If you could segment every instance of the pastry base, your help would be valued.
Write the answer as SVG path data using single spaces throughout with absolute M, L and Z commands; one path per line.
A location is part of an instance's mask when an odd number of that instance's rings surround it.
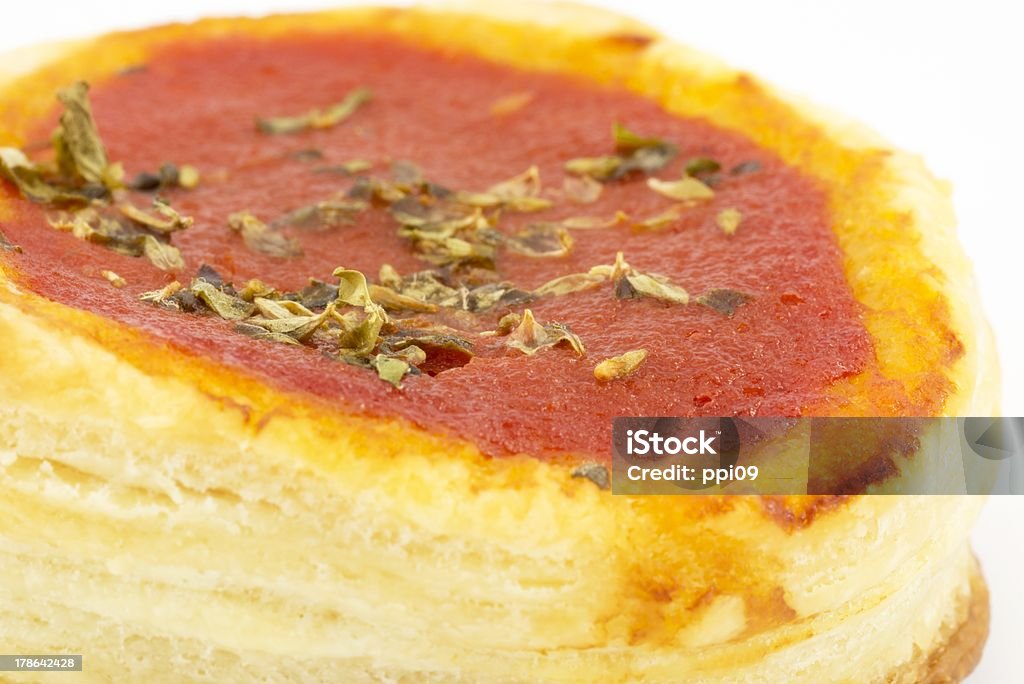
M 988 634 L 990 613 L 988 588 L 976 563 L 971 579 L 971 592 L 964 602 L 965 619 L 950 629 L 944 643 L 928 653 L 923 653 L 912 663 L 893 672 L 887 681 L 896 684 L 942 684 L 962 681 L 979 663 Z M 208 663 L 209 655 L 200 643 L 181 639 L 164 639 L 162 643 L 152 640 L 147 643 L 148 656 L 154 660 L 162 653 L 169 660 L 186 660 L 191 650 L 199 663 L 201 658 Z M 19 675 L 0 676 L 0 682 L 105 681 L 118 671 L 116 662 L 107 661 L 102 674 L 85 672 L 80 674 L 60 673 L 35 673 Z M 311 667 L 307 664 L 293 662 L 294 669 L 287 673 L 296 681 L 329 681 L 338 674 L 329 667 Z M 415 676 L 378 672 L 379 681 L 458 681 L 448 677 Z M 176 677 L 154 669 L 146 673 L 150 682 L 171 681 Z M 197 679 L 218 676 L 218 672 L 206 670 L 208 664 L 196 668 L 193 672 Z M 283 663 L 276 663 L 277 667 L 287 672 Z M 96 659 L 89 657 L 90 671 Z M 504 681 L 515 681 L 513 674 Z M 224 653 L 222 659 L 230 661 L 230 657 Z M 367 676 L 366 681 L 375 681 L 374 677 Z M 229 675 L 230 669 L 219 674 Z M 83 620 L 88 621 L 88 615 L 82 615 Z M 187 665 L 180 674 L 188 672 Z M 223 663 L 230 668 L 230 662 Z
M 894 673 L 891 682 L 919 682 L 925 684 L 936 684 L 962 681 L 976 666 L 980 660 L 989 631 L 990 612 L 988 587 L 976 562 L 971 578 L 971 592 L 966 601 L 966 618 L 950 631 L 945 643 L 921 658 L 915 667 L 906 668 Z

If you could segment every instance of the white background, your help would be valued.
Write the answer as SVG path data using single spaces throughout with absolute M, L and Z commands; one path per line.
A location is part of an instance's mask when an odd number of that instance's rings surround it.
M 921 154 L 935 173 L 953 182 L 962 243 L 974 262 L 986 312 L 995 329 L 1003 370 L 1005 415 L 1024 415 L 1024 315 L 1021 311 L 1024 294 L 1024 206 L 1024 105 L 1022 101 L 1024 57 L 1024 16 L 1013 1 L 927 2 L 888 0 L 832 0 L 656 2 L 641 0 L 590 0 L 636 17 L 688 44 L 705 50 L 790 91 L 866 122 L 899 147 Z M 272 0 L 180 0 L 156 3 L 141 2 L 33 0 L 6 4 L 0 24 L 0 52 L 23 45 L 211 14 L 255 14 L 329 6 L 340 2 Z M 974 536 L 994 596 L 992 633 L 983 662 L 970 680 L 973 684 L 1024 681 L 1024 582 L 1023 496 L 992 499 Z

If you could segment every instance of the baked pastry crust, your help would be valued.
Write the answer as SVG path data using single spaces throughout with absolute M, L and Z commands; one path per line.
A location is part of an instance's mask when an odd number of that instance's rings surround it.
M 282 393 L 203 358 L 160 346 L 120 324 L 37 297 L 20 282 L 10 260 L 0 262 L 0 389 L 0 442 L 7 543 L 0 635 L 27 650 L 75 646 L 75 625 L 87 646 L 119 633 L 122 646 L 92 672 L 98 677 L 124 670 L 157 681 L 175 658 L 201 657 L 212 680 L 265 666 L 321 678 L 515 681 L 637 680 L 758 681 L 876 681 L 963 675 L 943 654 L 975 652 L 983 641 L 983 588 L 964 541 L 981 502 L 971 497 L 614 498 L 559 464 L 528 457 L 488 459 L 474 446 L 391 419 L 345 414 L 310 398 Z M 855 124 L 780 95 L 751 78 L 620 17 L 573 5 L 475 4 L 465 7 L 400 10 L 361 9 L 261 20 L 210 20 L 46 48 L 4 62 L 10 73 L 0 96 L 21 106 L 0 112 L 0 144 L 15 144 L 70 76 L 100 77 L 163 43 L 233 31 L 273 37 L 295 28 L 327 32 L 343 27 L 377 31 L 530 69 L 574 72 L 655 98 L 669 110 L 739 131 L 821 181 L 828 192 L 848 281 L 865 314 L 884 382 L 898 382 L 908 403 L 890 403 L 877 377 L 857 376 L 830 389 L 830 399 L 807 411 L 827 415 L 897 414 L 909 410 L 948 415 L 996 414 L 998 381 L 991 336 L 980 312 L 967 261 L 957 245 L 948 190 L 915 157 L 893 150 Z M 78 577 L 69 596 L 63 578 Z

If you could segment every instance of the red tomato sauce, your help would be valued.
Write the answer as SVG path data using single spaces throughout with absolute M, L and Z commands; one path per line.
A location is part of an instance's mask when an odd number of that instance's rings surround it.
M 742 137 L 700 120 L 679 118 L 640 96 L 558 75 L 525 72 L 472 57 L 442 54 L 381 37 L 338 35 L 262 40 L 235 38 L 175 46 L 156 55 L 144 66 L 93 85 L 93 112 L 111 159 L 123 162 L 129 178 L 167 161 L 197 166 L 203 177 L 198 189 L 165 192 L 179 212 L 195 217 L 195 227 L 173 236 L 189 267 L 177 276 L 185 285 L 203 262 L 239 286 L 253 276 L 282 289 L 300 289 L 312 276 L 329 282 L 336 266 L 360 269 L 373 279 L 384 261 L 405 273 L 428 268 L 397 235 L 396 225 L 384 210 L 367 211 L 356 223 L 319 232 L 291 230 L 304 246 L 304 257 L 277 258 L 251 252 L 227 225 L 228 214 L 246 209 L 266 221 L 352 186 L 353 178 L 313 170 L 361 157 L 375 163 L 370 174 L 386 177 L 389 160 L 413 160 L 430 179 L 451 188 L 481 190 L 537 164 L 546 187 L 561 188 L 566 159 L 613 153 L 610 127 L 615 120 L 644 135 L 661 137 L 678 145 L 681 154 L 657 176 L 677 179 L 688 157 L 714 157 L 726 168 L 756 159 L 762 170 L 737 176 L 723 173 L 713 201 L 690 209 L 661 232 L 634 233 L 628 225 L 574 232 L 575 246 L 567 258 L 545 259 L 502 253 L 497 261 L 500 274 L 524 288 L 613 261 L 618 250 L 640 271 L 664 274 L 693 294 L 721 286 L 755 295 L 730 318 L 701 306 L 614 298 L 611 286 L 531 303 L 538 320 L 567 323 L 588 347 L 585 359 L 559 346 L 529 357 L 504 347 L 500 338 L 476 338 L 476 356 L 466 365 L 437 374 L 407 377 L 400 391 L 368 371 L 329 359 L 316 350 L 253 340 L 234 332 L 230 321 L 157 308 L 138 297 L 175 279 L 141 259 L 121 255 L 49 228 L 42 208 L 22 200 L 2 231 L 25 252 L 10 256 L 33 290 L 49 298 L 123 322 L 177 348 L 208 357 L 288 391 L 311 395 L 347 411 L 406 418 L 417 425 L 471 440 L 491 456 L 526 453 L 548 458 L 568 454 L 604 460 L 610 456 L 611 418 L 620 415 L 798 415 L 835 381 L 867 368 L 873 350 L 841 268 L 840 253 L 830 227 L 825 195 L 812 180 Z M 608 184 L 594 205 L 561 202 L 545 213 L 508 215 L 506 226 L 583 215 L 610 216 L 620 210 L 640 219 L 666 210 L 673 202 L 649 190 L 642 177 Z M 256 131 L 255 116 L 298 114 L 333 103 L 358 86 L 371 87 L 375 98 L 347 121 L 332 129 L 269 137 Z M 592 373 L 597 361 L 637 348 L 650 350 L 646 364 L 626 379 L 599 384 Z M 744 217 L 736 235 L 725 235 L 714 220 L 719 210 L 736 207 Z M 523 108 L 497 117 L 490 109 L 495 102 L 517 92 L 533 95 Z M 118 272 L 129 284 L 117 290 L 99 275 L 104 268 Z M 501 312 L 481 314 L 479 331 L 493 326 Z M 293 153 L 314 147 L 323 159 L 303 160 Z M 40 141 L 52 130 L 53 120 L 39 124 Z M 15 199 L 15 190 L 3 182 L 4 202 Z

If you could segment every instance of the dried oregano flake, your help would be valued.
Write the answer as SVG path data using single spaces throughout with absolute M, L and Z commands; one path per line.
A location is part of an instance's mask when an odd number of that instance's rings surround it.
M 659 138 L 640 135 L 632 131 L 617 121 L 613 126 L 612 132 L 617 154 L 575 158 L 566 162 L 564 168 L 568 173 L 603 182 L 622 178 L 634 172 L 649 174 L 664 168 L 676 155 L 678 151 L 676 146 Z
M 338 306 L 346 305 L 363 308 L 364 315 L 361 320 L 336 316 L 335 321 L 342 325 L 342 332 L 339 338 L 339 343 L 344 352 L 350 355 L 364 356 L 370 353 L 376 345 L 382 328 L 389 320 L 384 308 L 373 301 L 365 276 L 359 271 L 338 267 L 333 274 L 339 281 L 337 302 Z
M 140 300 L 173 308 L 179 308 L 172 298 L 184 288 L 181 283 L 177 281 L 173 281 L 161 289 L 147 292 L 140 295 Z
M 687 176 L 679 180 L 673 181 L 666 181 L 656 178 L 648 178 L 647 183 L 648 187 L 659 194 L 677 201 L 695 201 L 708 200 L 714 197 L 714 191 L 704 183 L 696 178 Z
M 678 204 L 670 207 L 664 211 L 633 223 L 633 230 L 641 232 L 662 230 L 680 219 L 686 209 L 685 205 Z
M 579 357 L 585 356 L 585 348 L 581 340 L 564 324 L 552 322 L 543 325 L 537 322 L 531 310 L 525 308 L 518 326 L 508 334 L 506 341 L 506 346 L 531 356 L 542 349 L 561 345 L 570 347 Z
M 100 138 L 92 113 L 88 97 L 89 85 L 83 81 L 79 81 L 57 92 L 57 99 L 65 106 L 52 140 L 56 155 L 58 167 L 65 176 L 112 189 L 121 185 L 123 173 L 119 165 L 111 165 L 108 160 L 104 144 Z
M 156 172 L 141 172 L 127 185 L 130 189 L 146 192 L 154 192 L 173 187 L 179 187 L 187 189 L 193 189 L 198 186 L 200 179 L 199 171 L 193 166 L 186 164 L 179 167 L 171 163 L 167 162 L 160 166 Z
M 351 91 L 339 102 L 325 109 L 313 109 L 301 115 L 293 116 L 258 117 L 256 121 L 257 127 L 263 133 L 273 135 L 290 134 L 312 129 L 324 129 L 333 127 L 341 123 L 350 117 L 362 106 L 371 100 L 372 94 L 368 88 L 358 88 Z
M 94 200 L 108 198 L 111 190 L 121 187 L 124 174 L 120 164 L 109 164 L 105 148 L 99 136 L 88 99 L 88 84 L 81 80 L 59 91 L 57 96 L 64 108 L 51 140 L 57 165 L 37 164 L 16 148 L 0 148 L 0 175 L 14 183 L 27 199 L 53 205 L 87 204 Z
M 304 228 L 330 228 L 345 224 L 352 224 L 358 214 L 369 208 L 369 203 L 363 200 L 347 198 L 334 198 L 312 203 L 298 208 L 273 221 L 271 226 L 275 227 L 286 225 Z
M 589 204 L 597 201 L 600 197 L 603 191 L 604 186 L 588 174 L 583 174 L 576 176 L 566 176 L 563 182 L 562 192 L 567 199 L 578 204 Z
M 8 251 L 20 253 L 22 252 L 22 249 L 18 246 L 12 243 L 2 231 L 0 231 L 0 251 Z
M 532 166 L 525 171 L 511 178 L 493 185 L 485 191 L 484 195 L 497 198 L 503 208 L 510 211 L 528 212 L 539 211 L 549 208 L 554 205 L 550 200 L 539 197 L 542 186 L 538 167 Z
M 731 317 L 735 312 L 737 308 L 752 300 L 754 296 L 744 292 L 726 288 L 713 288 L 694 298 L 696 302 L 701 305 L 712 309 L 721 314 Z
M 256 306 L 239 298 L 224 292 L 209 282 L 197 279 L 193 281 L 189 289 L 195 296 L 201 300 L 215 313 L 223 319 L 240 321 L 249 317 L 256 311 Z
M 737 230 L 742 220 L 742 216 L 741 212 L 734 208 L 726 208 L 717 214 L 716 218 L 716 222 L 719 228 L 727 235 L 733 235 Z
M 296 240 L 275 231 L 249 212 L 238 212 L 229 216 L 228 224 L 231 229 L 240 233 L 246 246 L 253 251 L 277 257 L 291 257 L 300 256 L 303 252 L 301 244 Z
M 149 213 L 128 202 L 122 202 L 117 208 L 125 218 L 149 230 L 165 235 L 190 228 L 194 222 L 193 218 L 183 216 L 173 209 L 170 204 L 158 198 L 153 200 L 152 209 L 153 213 Z
M 699 176 L 712 174 L 722 169 L 721 164 L 717 161 L 711 158 L 705 157 L 689 158 L 684 167 L 685 173 L 689 176 Z
M 113 271 L 104 269 L 100 271 L 100 275 L 116 288 L 122 288 L 127 285 L 127 281 L 120 275 Z
M 372 366 L 380 378 L 397 388 L 401 389 L 401 381 L 411 368 L 411 364 L 404 359 L 396 357 L 377 354 L 371 361 Z
M 607 490 L 610 486 L 610 478 L 608 470 L 606 466 L 595 463 L 584 463 L 574 469 L 571 475 L 574 478 L 580 478 L 589 480 L 603 490 Z
M 689 301 L 689 295 L 684 288 L 671 282 L 663 276 L 656 274 L 644 274 L 635 271 L 625 275 L 616 282 L 615 293 L 617 297 L 625 299 L 631 298 L 648 297 L 658 299 L 670 303 L 686 305 Z
M 512 114 L 521 110 L 529 104 L 534 98 L 534 93 L 527 91 L 522 91 L 518 92 L 514 92 L 499 98 L 492 103 L 490 107 L 490 113 L 495 116 L 506 116 Z
M 165 271 L 181 271 L 186 267 L 180 252 L 177 248 L 167 243 L 160 241 L 152 235 L 143 235 L 142 240 L 142 249 L 144 254 L 154 266 Z
M 629 216 L 625 213 L 621 211 L 617 211 L 614 216 L 608 217 L 586 216 L 577 216 L 564 219 L 559 223 L 562 227 L 573 230 L 581 230 L 604 229 L 629 221 Z
M 568 255 L 572 249 L 573 238 L 561 224 L 543 223 L 529 225 L 525 229 L 512 236 L 504 237 L 503 241 L 508 249 L 518 254 L 535 257 L 563 257 Z
M 555 296 L 561 296 L 595 288 L 607 281 L 607 277 L 602 275 L 587 273 L 577 273 L 558 277 L 547 282 L 536 288 L 533 292 L 536 297 Z
M 612 380 L 624 378 L 638 369 L 648 356 L 648 352 L 645 348 L 625 352 L 624 354 L 601 361 L 594 369 L 594 376 L 598 381 L 607 382 Z

